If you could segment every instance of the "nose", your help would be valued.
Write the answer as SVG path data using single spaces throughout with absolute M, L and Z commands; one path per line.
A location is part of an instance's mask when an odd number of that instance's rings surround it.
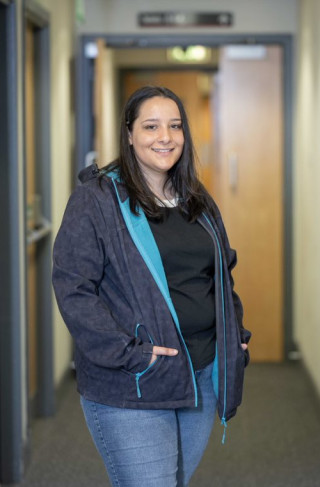
M 168 127 L 161 127 L 159 132 L 158 135 L 158 141 L 164 144 L 170 143 L 171 137 L 170 131 Z

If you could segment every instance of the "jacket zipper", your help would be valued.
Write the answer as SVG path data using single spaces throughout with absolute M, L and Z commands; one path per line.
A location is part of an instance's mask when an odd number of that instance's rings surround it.
M 218 249 L 220 273 L 221 287 L 222 314 L 223 318 L 223 325 L 224 347 L 224 360 L 225 364 L 224 371 L 224 403 L 223 414 L 221 419 L 221 423 L 224 427 L 224 431 L 222 441 L 224 445 L 225 440 L 227 424 L 225 416 L 226 411 L 227 393 L 227 370 L 226 347 L 226 326 L 225 309 L 224 286 L 223 272 L 222 255 L 220 243 L 216 232 L 212 224 L 206 215 L 203 212 L 203 215 L 211 229 Z M 204 228 L 206 226 L 202 225 Z

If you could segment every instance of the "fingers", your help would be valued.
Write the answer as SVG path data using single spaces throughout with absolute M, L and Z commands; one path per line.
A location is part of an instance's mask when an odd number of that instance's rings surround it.
M 246 343 L 241 343 L 241 346 L 243 350 L 247 350 L 248 346 Z
M 153 355 L 159 356 L 158 355 L 174 356 L 178 354 L 178 350 L 177 349 L 173 349 L 171 348 L 154 346 L 153 349 Z
M 153 346 L 153 351 L 152 356 L 150 362 L 150 366 L 157 358 L 157 356 L 165 355 L 168 356 L 174 356 L 178 354 L 178 350 L 170 348 L 164 347 Z

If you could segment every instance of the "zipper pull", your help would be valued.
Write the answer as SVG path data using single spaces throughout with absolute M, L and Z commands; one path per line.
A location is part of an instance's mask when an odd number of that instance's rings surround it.
M 226 433 L 227 423 L 224 417 L 223 419 L 222 417 L 221 421 L 221 425 L 225 426 L 224 427 L 223 435 L 222 440 L 222 444 L 225 444 Z
M 139 399 L 142 397 L 139 384 L 140 375 L 138 372 L 135 377 L 136 381 L 137 395 Z
M 92 174 L 94 175 L 98 174 L 100 171 L 96 163 L 96 162 L 93 163 Z

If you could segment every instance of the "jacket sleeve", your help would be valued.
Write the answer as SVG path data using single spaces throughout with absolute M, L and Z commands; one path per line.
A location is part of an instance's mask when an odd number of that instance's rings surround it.
M 108 237 L 102 234 L 103 217 L 94 196 L 85 186 L 79 186 L 71 196 L 66 209 L 61 226 L 55 241 L 53 255 L 53 284 L 57 301 L 61 314 L 81 353 L 96 365 L 111 368 L 123 368 L 132 372 L 137 372 L 145 369 L 150 361 L 152 350 L 152 344 L 142 342 L 140 338 L 128 335 L 99 294 L 99 283 L 106 277 L 108 259 L 105 242 Z
M 234 305 L 236 315 L 240 333 L 241 343 L 248 343 L 251 336 L 251 332 L 247 330 L 243 327 L 243 309 L 241 301 L 238 295 L 234 290 L 234 281 L 232 275 L 232 271 L 237 263 L 237 255 L 235 250 L 230 247 L 229 241 L 220 213 L 216 220 L 223 242 L 224 250 L 225 250 L 228 268 L 230 281 L 232 288 L 232 294 Z

